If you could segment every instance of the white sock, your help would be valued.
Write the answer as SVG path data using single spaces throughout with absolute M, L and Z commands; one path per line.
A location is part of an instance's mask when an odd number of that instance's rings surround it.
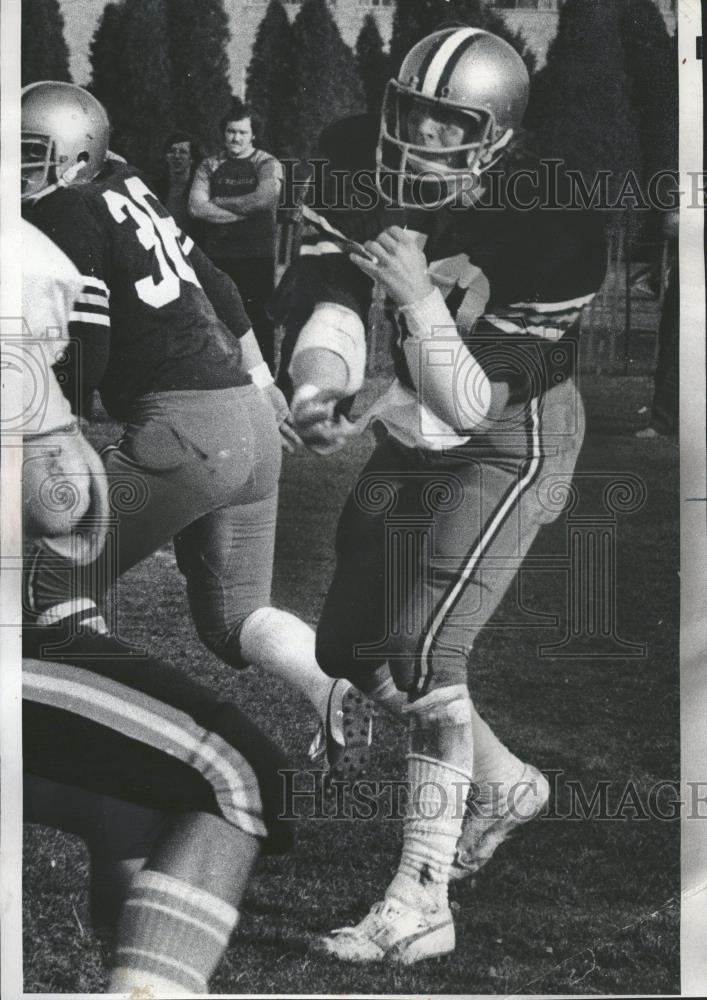
M 481 802 L 498 795 L 500 790 L 511 788 L 521 779 L 525 764 L 509 750 L 498 738 L 490 727 L 478 713 L 472 703 L 473 761 L 475 790 L 478 789 L 478 800 Z
M 246 662 L 275 674 L 309 699 L 322 721 L 326 718 L 328 699 L 334 681 L 321 670 L 315 658 L 315 634 L 312 628 L 295 616 L 285 611 L 270 607 L 256 609 L 244 622 L 240 635 L 241 654 Z
M 422 754 L 410 753 L 407 758 L 410 795 L 407 815 L 404 822 L 403 847 L 399 868 L 386 894 L 420 910 L 444 908 L 449 904 L 447 894 L 450 870 L 462 828 L 464 808 L 471 779 L 470 774 L 449 763 Z

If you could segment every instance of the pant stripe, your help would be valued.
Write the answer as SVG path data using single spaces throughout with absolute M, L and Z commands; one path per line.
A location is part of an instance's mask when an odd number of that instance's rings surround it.
M 23 697 L 74 713 L 122 733 L 127 737 L 164 751 L 194 768 L 210 783 L 224 817 L 240 829 L 255 836 L 267 836 L 267 830 L 262 817 L 262 804 L 257 778 L 251 766 L 239 752 L 218 735 L 202 728 L 187 714 L 130 687 L 70 665 L 58 663 L 45 664 L 32 660 L 23 664 Z
M 524 492 L 530 488 L 537 477 L 542 463 L 540 444 L 540 419 L 538 398 L 530 401 L 530 411 L 528 423 L 529 451 L 530 457 L 523 475 L 507 491 L 482 529 L 463 565 L 457 578 L 439 604 L 433 615 L 432 621 L 423 639 L 421 651 L 416 663 L 414 689 L 416 694 L 423 695 L 429 687 L 433 674 L 431 651 L 436 638 L 463 592 L 465 587 L 478 568 L 481 559 L 502 527 L 509 514 L 518 504 Z

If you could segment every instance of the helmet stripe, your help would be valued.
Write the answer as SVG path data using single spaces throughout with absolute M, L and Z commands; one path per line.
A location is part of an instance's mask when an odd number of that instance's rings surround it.
M 427 97 L 434 98 L 438 96 L 437 91 L 440 80 L 447 66 L 448 62 L 460 47 L 466 47 L 467 40 L 473 36 L 481 33 L 481 29 L 473 28 L 464 28 L 456 31 L 448 36 L 437 49 L 421 82 L 420 93 Z
M 450 56 L 437 84 L 435 96 L 439 98 L 444 96 L 444 91 L 451 81 L 453 73 L 460 60 L 468 51 L 481 37 L 478 32 L 464 40 Z

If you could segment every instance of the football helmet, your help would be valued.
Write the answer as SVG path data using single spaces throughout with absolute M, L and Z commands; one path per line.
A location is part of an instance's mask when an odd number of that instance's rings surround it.
M 481 174 L 496 163 L 521 122 L 529 100 L 529 76 L 522 58 L 510 44 L 485 30 L 468 27 L 450 27 L 435 32 L 415 44 L 403 61 L 397 79 L 390 80 L 385 90 L 376 159 L 376 185 L 384 200 L 405 207 L 436 207 L 456 199 L 460 191 L 472 189 Z
M 107 114 L 98 100 L 81 87 L 63 82 L 43 81 L 27 85 L 21 92 L 21 155 L 22 200 L 33 199 L 57 187 L 91 180 L 103 166 L 107 155 L 109 135 L 109 122 Z

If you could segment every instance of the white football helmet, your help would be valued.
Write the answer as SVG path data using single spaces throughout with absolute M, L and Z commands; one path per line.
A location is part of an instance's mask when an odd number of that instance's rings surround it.
M 22 200 L 31 200 L 57 187 L 89 181 L 100 171 L 106 159 L 109 137 L 109 122 L 107 114 L 98 100 L 81 87 L 64 82 L 44 81 L 31 84 L 22 89 L 21 100 Z
M 404 59 L 397 78 L 388 82 L 384 98 L 377 152 L 376 182 L 380 194 L 389 202 L 408 207 L 434 207 L 454 200 L 460 190 L 468 190 L 479 176 L 500 159 L 502 152 L 520 125 L 528 103 L 529 76 L 522 58 L 509 43 L 484 30 L 468 27 L 452 27 L 437 31 L 418 42 Z M 410 123 L 423 121 L 427 116 L 435 120 L 437 137 L 445 133 L 459 137 L 456 141 L 420 142 L 420 128 Z

